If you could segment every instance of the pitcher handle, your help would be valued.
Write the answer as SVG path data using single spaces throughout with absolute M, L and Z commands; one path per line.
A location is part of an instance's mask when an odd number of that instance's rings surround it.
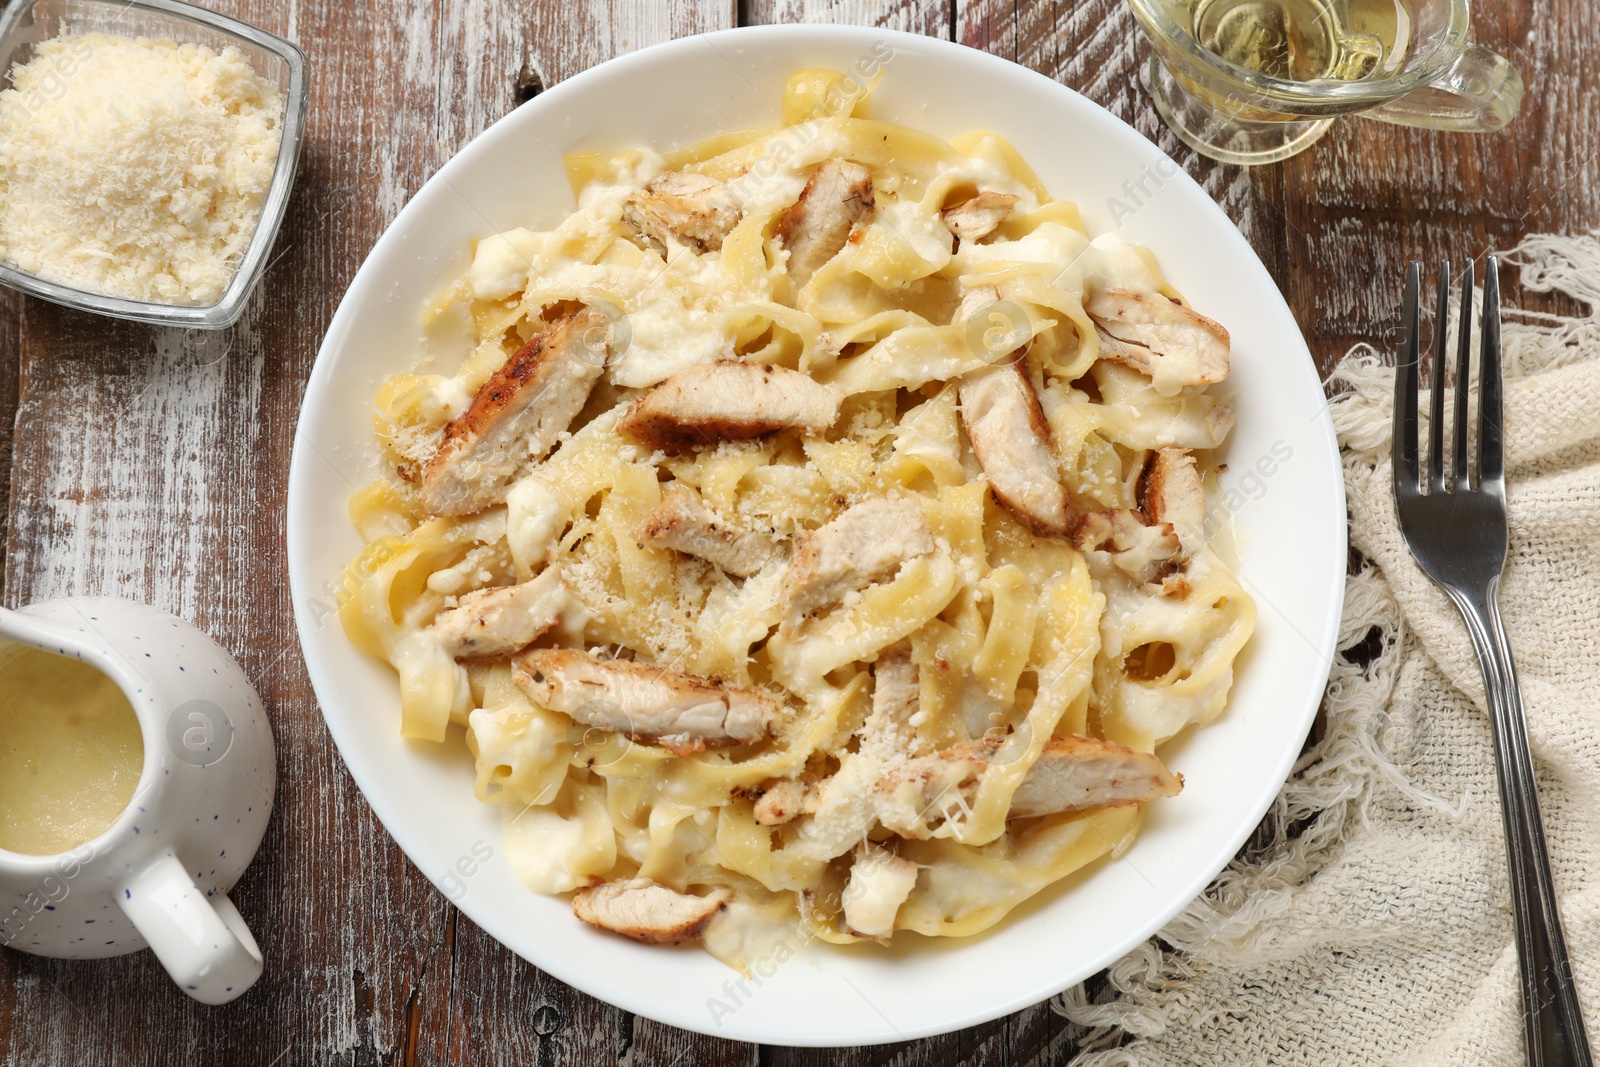
M 1524 93 L 1524 83 L 1516 68 L 1505 58 L 1477 44 L 1468 44 L 1452 66 L 1432 82 L 1385 104 L 1359 113 L 1363 116 L 1403 125 L 1458 132 L 1490 132 L 1501 129 L 1515 117 Z
M 192 998 L 210 1005 L 224 1004 L 243 994 L 261 976 L 264 958 L 232 900 L 223 895 L 207 898 L 170 849 L 116 889 L 117 903 L 143 936 L 173 980 Z

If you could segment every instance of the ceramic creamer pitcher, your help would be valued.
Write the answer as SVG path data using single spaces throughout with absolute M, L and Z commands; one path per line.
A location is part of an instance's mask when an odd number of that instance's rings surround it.
M 0 850 L 0 946 L 53 958 L 113 957 L 150 947 L 185 993 L 207 1004 L 223 1004 L 244 992 L 261 975 L 263 956 L 228 895 L 259 847 L 271 809 L 275 783 L 272 735 L 259 696 L 231 656 L 192 624 L 151 607 L 104 597 L 45 601 L 16 611 L 0 609 L 0 644 L 22 644 L 83 661 L 109 677 L 124 692 L 138 719 L 144 762 L 132 800 L 104 832 L 58 855 L 30 855 Z

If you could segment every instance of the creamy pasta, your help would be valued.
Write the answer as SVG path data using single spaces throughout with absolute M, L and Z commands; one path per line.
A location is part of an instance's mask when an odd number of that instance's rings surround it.
M 789 932 L 833 942 L 979 933 L 1034 893 L 1132 842 L 1146 804 L 1177 794 L 1182 782 L 1154 753 L 1167 739 L 1223 711 L 1236 657 L 1255 624 L 1253 602 L 1209 545 L 1205 501 L 1214 452 L 1232 427 L 1226 330 L 1184 304 L 1145 249 L 1086 232 L 1072 203 L 1052 199 L 1010 145 L 990 133 L 945 140 L 867 117 L 867 95 L 832 71 L 798 71 L 787 84 L 780 127 L 727 135 L 689 148 L 568 158 L 578 208 L 551 231 L 513 230 L 477 242 L 470 270 L 424 311 L 429 323 L 467 323 L 475 344 L 454 375 L 396 373 L 378 391 L 376 433 L 393 473 L 357 493 L 350 510 L 368 545 L 350 567 L 342 620 L 352 641 L 397 669 L 404 736 L 444 743 L 459 726 L 475 759 L 478 799 L 503 807 L 511 866 L 534 891 L 572 895 L 579 918 L 646 942 L 696 941 L 737 967 Z

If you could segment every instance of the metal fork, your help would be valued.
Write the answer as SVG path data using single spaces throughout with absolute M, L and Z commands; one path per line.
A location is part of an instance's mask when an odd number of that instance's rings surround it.
M 1498 605 L 1498 588 L 1508 546 L 1503 450 L 1498 263 L 1490 256 L 1484 284 L 1479 402 L 1475 475 L 1468 465 L 1472 264 L 1468 262 L 1463 282 L 1454 401 L 1454 438 L 1449 479 L 1444 470 L 1444 397 L 1450 273 L 1448 261 L 1441 263 L 1433 344 L 1428 469 L 1425 482 L 1419 470 L 1419 263 L 1411 263 L 1407 273 L 1403 312 L 1405 335 L 1397 362 L 1393 442 L 1393 487 L 1401 531 L 1417 563 L 1452 600 L 1463 616 L 1484 676 L 1500 789 L 1521 977 L 1527 1058 L 1532 1067 L 1592 1067 L 1591 1054 L 1574 986 L 1553 887 L 1520 690 Z

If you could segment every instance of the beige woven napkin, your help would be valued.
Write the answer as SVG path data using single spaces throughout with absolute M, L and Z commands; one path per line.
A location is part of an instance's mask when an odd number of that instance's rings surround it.
M 1393 373 L 1370 347 L 1360 346 L 1336 370 L 1333 416 L 1343 448 L 1353 544 L 1370 563 L 1349 579 L 1339 647 L 1378 651 L 1367 666 L 1336 656 L 1327 693 L 1327 734 L 1300 762 L 1264 824 L 1266 844 L 1232 864 L 1199 899 L 1150 941 L 1114 965 L 1101 1003 L 1088 1003 L 1080 986 L 1054 1002 L 1087 1044 L 1073 1067 L 1221 1064 L 1470 1065 L 1522 1063 L 1520 1000 L 1500 815 L 1480 672 L 1457 613 L 1413 563 L 1395 525 L 1388 460 Z M 1507 462 L 1511 510 L 1511 555 L 1500 596 L 1522 684 L 1561 911 L 1591 1034 L 1600 1045 L 1600 238 L 1532 237 L 1510 255 L 1528 289 L 1569 293 L 1590 312 L 1576 319 L 1506 312 Z

